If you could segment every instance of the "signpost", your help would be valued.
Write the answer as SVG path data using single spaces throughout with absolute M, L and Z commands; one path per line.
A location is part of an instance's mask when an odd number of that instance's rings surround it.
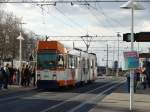
M 129 69 L 134 69 L 139 67 L 139 56 L 137 52 L 135 51 L 131 51 L 127 52 L 124 52 L 124 69 L 128 70 Z
M 131 11 L 131 51 L 134 51 L 134 10 L 142 10 L 145 8 L 137 2 L 134 1 L 136 0 L 129 0 L 129 1 L 122 5 L 121 8 L 126 9 L 130 9 Z M 131 64 L 137 59 L 132 58 L 134 59 L 131 58 L 129 62 L 131 66 L 127 66 L 128 67 L 130 68 L 131 67 L 130 72 L 130 111 L 134 110 L 133 109 L 133 103 L 134 99 L 133 101 L 134 90 L 133 85 L 134 87 L 134 69 L 131 69 L 137 66 L 136 65 L 136 64 L 132 66 Z

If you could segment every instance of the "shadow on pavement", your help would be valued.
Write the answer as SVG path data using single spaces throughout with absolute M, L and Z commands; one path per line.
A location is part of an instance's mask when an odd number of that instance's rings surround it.
M 125 93 L 129 94 L 127 86 L 127 83 L 126 82 L 118 88 L 115 92 L 116 93 Z M 150 88 L 149 87 L 145 88 L 147 89 L 137 88 L 135 94 L 141 94 L 150 95 Z

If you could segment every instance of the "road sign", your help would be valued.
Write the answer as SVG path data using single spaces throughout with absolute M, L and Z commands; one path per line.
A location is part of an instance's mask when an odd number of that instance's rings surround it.
M 124 67 L 126 68 L 123 68 L 127 70 L 130 69 L 134 69 L 139 67 L 139 56 L 137 52 L 135 51 L 131 51 L 127 52 L 124 52 Z

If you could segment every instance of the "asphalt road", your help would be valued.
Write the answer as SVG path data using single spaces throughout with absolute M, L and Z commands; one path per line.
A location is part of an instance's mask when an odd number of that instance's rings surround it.
M 89 84 L 79 87 L 71 89 L 67 89 L 47 90 L 34 90 L 36 89 L 25 91 L 20 91 L 8 94 L 6 94 L 0 95 L 0 112 L 87 112 L 91 109 L 107 95 L 109 94 L 123 82 L 120 80 L 106 80 L 100 79 L 95 82 L 91 84 Z

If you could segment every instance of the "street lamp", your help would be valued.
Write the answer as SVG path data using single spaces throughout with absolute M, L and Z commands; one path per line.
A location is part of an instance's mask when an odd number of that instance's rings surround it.
M 118 60 L 117 71 L 116 75 L 118 78 L 119 74 L 119 64 L 120 60 L 119 55 L 119 46 L 120 48 L 119 43 L 120 42 L 119 39 L 121 36 L 119 32 L 117 32 L 118 42 Z
M 134 34 L 133 36 L 134 30 L 134 10 L 144 10 L 144 7 L 138 3 L 136 2 L 134 1 L 136 0 L 130 0 L 121 6 L 120 7 L 124 9 L 131 9 L 131 51 L 134 51 Z M 133 100 L 134 88 L 134 71 L 132 68 L 130 71 L 130 110 L 132 111 L 133 104 Z
M 24 40 L 24 38 L 22 36 L 21 31 L 19 37 L 16 38 L 18 39 L 20 43 L 19 54 L 19 63 L 20 73 L 20 77 L 19 81 L 21 84 L 21 68 L 22 56 L 22 40 Z

